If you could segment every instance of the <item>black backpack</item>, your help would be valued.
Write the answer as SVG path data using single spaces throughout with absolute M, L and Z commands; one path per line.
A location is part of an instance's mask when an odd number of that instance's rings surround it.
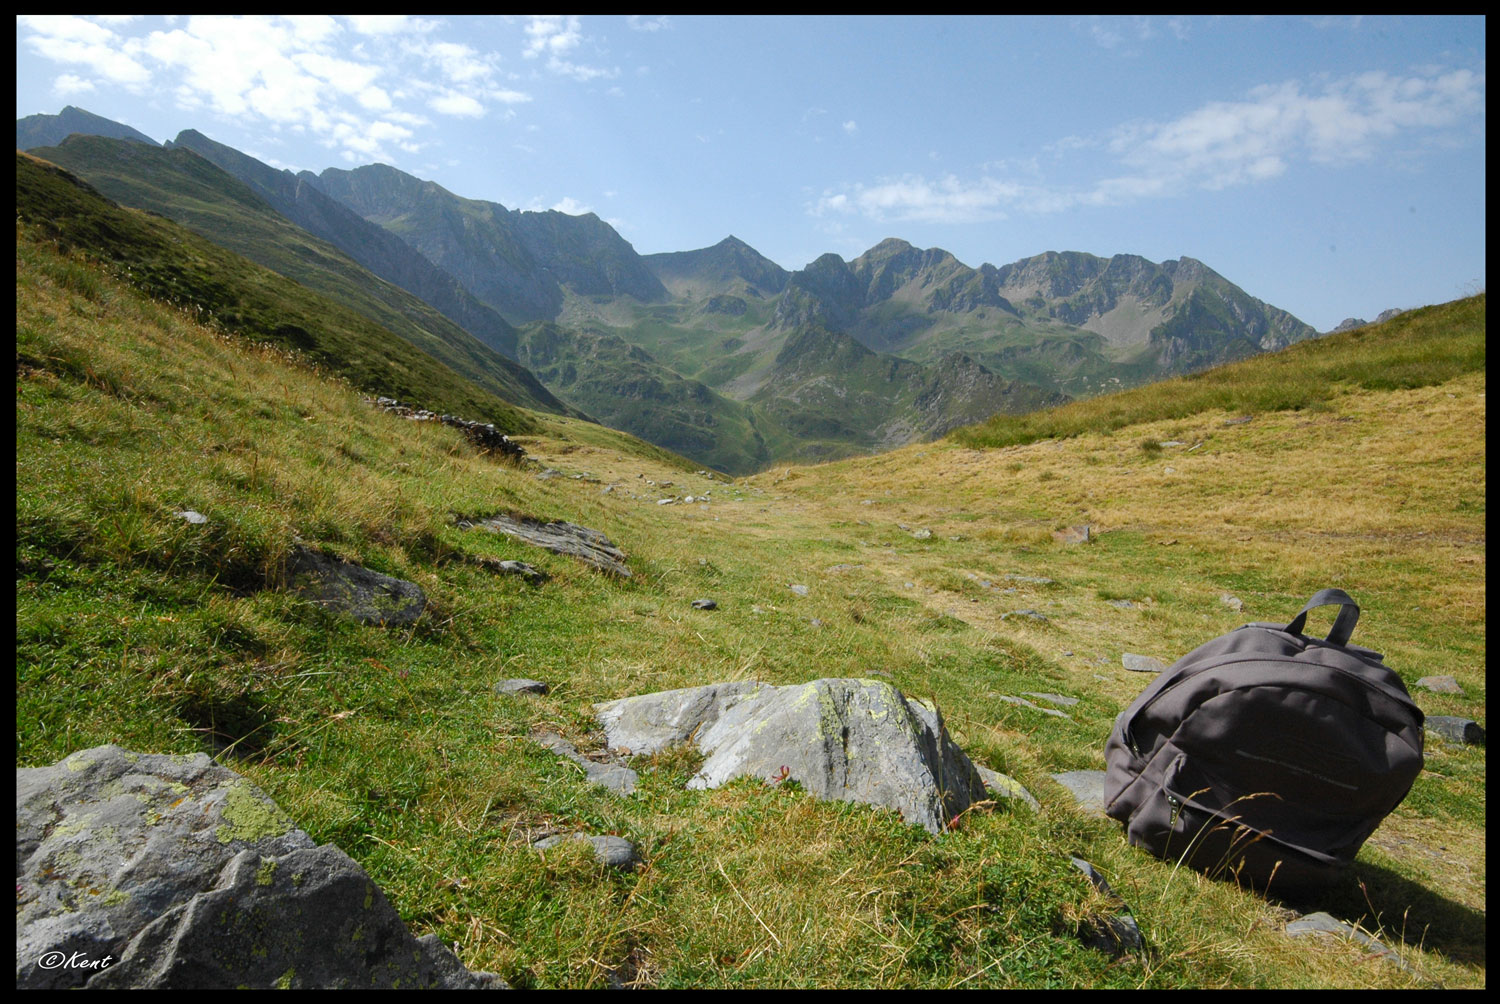
M 1159 676 L 1117 720 L 1106 747 L 1105 812 L 1126 824 L 1128 841 L 1161 857 L 1264 890 L 1288 892 L 1325 886 L 1343 874 L 1366 839 L 1406 795 L 1423 765 L 1423 716 L 1398 677 L 1375 651 L 1347 644 L 1360 614 L 1358 605 L 1340 589 L 1319 591 L 1288 625 L 1252 623 L 1196 648 Z M 1301 635 L 1308 611 L 1328 604 L 1342 607 L 1325 641 Z

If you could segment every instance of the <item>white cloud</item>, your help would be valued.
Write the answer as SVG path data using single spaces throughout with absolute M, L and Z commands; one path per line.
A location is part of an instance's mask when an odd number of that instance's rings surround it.
M 542 15 L 530 17 L 525 28 L 527 42 L 522 54 L 525 59 L 537 59 L 546 55 L 546 68 L 551 72 L 583 82 L 601 78 L 612 79 L 619 75 L 620 70 L 574 62 L 563 57 L 579 47 L 584 40 L 579 17 L 575 15 Z
M 96 90 L 93 82 L 71 74 L 62 74 L 54 80 L 53 91 L 60 96 L 67 97 L 75 94 L 90 92 Z
M 409 32 L 426 33 L 437 28 L 437 22 L 412 17 L 408 15 L 344 15 L 344 19 L 355 32 L 370 35 L 391 35 Z
M 646 32 L 654 32 L 671 27 L 671 18 L 663 15 L 658 16 L 630 15 L 627 18 L 627 24 L 632 30 Z
M 452 91 L 448 91 L 429 100 L 427 105 L 441 114 L 462 117 L 482 117 L 485 113 L 484 106 L 479 102 L 470 96 Z
M 858 124 L 853 120 L 848 120 L 843 123 L 842 128 L 846 134 L 853 135 L 858 132 Z
M 69 15 L 28 15 L 17 17 L 17 27 L 30 30 L 25 42 L 33 51 L 56 62 L 86 67 L 93 76 L 137 92 L 144 90 L 151 79 L 151 72 L 126 49 L 125 40 L 103 25 Z
M 570 215 L 582 215 L 594 212 L 593 208 L 570 197 L 565 197 L 550 207 L 553 210 Z
M 556 56 L 577 47 L 581 41 L 580 19 L 574 15 L 541 15 L 530 17 L 525 29 L 528 41 L 522 56 L 526 58 L 536 58 L 542 55 Z
M 17 18 L 18 42 L 66 69 L 54 81 L 55 94 L 69 95 L 109 86 L 162 94 L 186 110 L 234 119 L 247 128 L 312 134 L 345 156 L 389 158 L 390 151 L 413 151 L 424 146 L 413 130 L 432 127 L 435 116 L 480 117 L 497 104 L 508 108 L 532 100 L 529 93 L 501 83 L 500 56 L 473 47 L 471 37 L 442 38 L 440 20 L 377 16 L 233 16 L 199 15 L 149 23 L 133 19 L 37 15 Z M 576 17 L 545 33 L 544 48 L 555 55 L 579 44 Z M 588 77 L 592 68 L 564 66 L 559 71 Z
M 1255 88 L 1241 101 L 1212 102 L 1171 120 L 1124 123 L 1103 137 L 1067 137 L 1043 148 L 1054 160 L 1098 179 L 1071 187 L 1046 184 L 1036 162 L 999 162 L 986 166 L 977 178 L 905 176 L 828 192 L 808 209 L 813 216 L 857 214 L 874 220 L 976 221 L 1003 218 L 1008 211 L 1055 212 L 1081 206 L 1120 205 L 1196 189 L 1213 191 L 1264 182 L 1284 175 L 1301 163 L 1338 165 L 1386 154 L 1414 132 L 1453 128 L 1483 117 L 1485 74 L 1467 69 L 1403 76 L 1372 72 L 1326 82 L 1314 90 L 1296 81 Z M 1022 184 L 1013 177 L 1017 171 L 1031 179 Z
M 950 174 L 932 181 L 917 174 L 884 180 L 874 185 L 855 185 L 852 191 L 826 194 L 814 207 L 813 215 L 854 213 L 877 221 L 918 221 L 947 223 L 1002 219 L 1006 216 L 1005 208 L 1015 202 L 1023 192 L 1019 185 L 987 177 L 968 182 Z

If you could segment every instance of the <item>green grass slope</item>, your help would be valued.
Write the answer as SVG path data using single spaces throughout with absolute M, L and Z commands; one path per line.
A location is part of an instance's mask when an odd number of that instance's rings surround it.
M 77 178 L 50 163 L 17 154 L 17 221 L 35 229 L 38 236 L 104 263 L 108 271 L 153 296 L 179 304 L 220 329 L 298 353 L 368 393 L 393 396 L 472 419 L 492 422 L 506 431 L 522 432 L 537 428 L 534 419 L 507 400 L 465 378 L 358 313 L 204 239 L 169 220 L 116 206 Z M 77 281 L 91 285 L 98 280 L 93 270 L 81 269 Z
M 996 447 L 1028 443 L 1041 439 L 1115 430 L 1137 423 L 1183 418 L 1211 410 L 1246 413 L 1323 408 L 1336 397 L 1353 389 L 1388 390 L 1429 386 L 1485 367 L 1485 295 L 1475 297 L 1404 313 L 1391 321 L 1296 344 L 1280 351 L 1195 374 L 1026 415 L 1000 415 L 952 434 L 959 443 L 974 447 Z
M 517 353 L 521 361 L 555 392 L 606 424 L 733 476 L 761 470 L 772 460 L 766 443 L 757 429 L 756 418 L 747 405 L 724 398 L 698 381 L 684 378 L 656 362 L 646 351 L 614 335 L 594 329 L 568 329 L 546 322 L 537 322 L 520 328 Z
M 121 205 L 162 214 L 227 249 L 346 305 L 476 384 L 517 406 L 559 412 L 567 409 L 524 368 L 483 343 L 422 300 L 371 273 L 327 241 L 316 238 L 279 214 L 242 182 L 190 150 L 158 148 L 95 136 L 72 136 L 59 146 L 36 149 L 33 154 L 71 171 Z
M 983 451 L 947 441 L 725 484 L 622 445 L 620 434 L 558 416 L 523 442 L 533 457 L 569 476 L 548 478 L 476 455 L 456 430 L 380 414 L 288 353 L 228 336 L 134 285 L 153 266 L 144 237 L 207 256 L 190 235 L 136 213 L 96 214 L 68 225 L 109 231 L 133 256 L 119 278 L 57 248 L 40 222 L 17 227 L 17 765 L 38 765 L 105 741 L 142 751 L 211 752 L 262 787 L 317 841 L 336 843 L 366 867 L 414 930 L 457 944 L 462 960 L 521 987 L 758 988 L 1481 988 L 1485 982 L 1485 761 L 1483 749 L 1432 743 L 1411 796 L 1365 846 L 1349 880 L 1311 904 L 1280 904 L 1129 848 L 1117 824 L 1083 814 L 1049 775 L 1099 766 L 1109 725 L 1145 682 L 1119 666 L 1122 650 L 1170 658 L 1247 620 L 1288 618 L 1318 586 L 1340 585 L 1365 606 L 1355 640 L 1380 650 L 1405 679 L 1452 673 L 1463 694 L 1418 694 L 1427 712 L 1485 719 L 1484 371 L 1470 366 L 1437 383 L 1335 394 L 1324 411 L 1268 412 L 1229 427 L 1223 410 Z M 611 796 L 527 737 L 547 728 L 595 750 L 594 701 L 737 678 L 789 684 L 824 676 L 876 676 L 939 705 L 957 740 L 977 759 L 1025 783 L 1043 807 L 980 806 L 939 839 L 864 805 L 814 802 L 794 786 L 742 781 L 711 791 L 685 791 L 696 758 L 678 749 L 634 762 L 642 778 L 631 798 Z M 431 605 L 409 629 L 358 627 L 279 587 L 294 537 L 422 586 Z M 603 532 L 627 552 L 634 577 L 624 582 L 507 538 L 457 529 L 452 515 L 506 512 L 574 521 Z M 1131 907 L 1150 951 L 1115 961 L 1079 942 L 1085 918 L 1113 909 L 1068 861 L 1090 860 Z M 1286 937 L 1292 905 L 1357 921 L 1399 951 L 1405 970 L 1345 941 Z M 535 852 L 532 838 L 571 830 L 620 834 L 637 845 L 646 865 L 627 875 L 601 869 L 582 846 Z M 489 571 L 484 558 L 528 560 L 553 576 L 540 587 Z M 1036 692 L 1076 697 L 1063 719 L 1000 698 Z M 497 696 L 494 682 L 522 675 L 551 683 L 548 695 Z M 1064 546 L 1048 531 L 1085 520 L 1096 528 L 1092 544 Z M 712 501 L 658 506 L 663 491 Z M 174 516 L 184 508 L 207 515 L 201 526 Z M 1146 450 L 1143 440 L 1205 444 Z

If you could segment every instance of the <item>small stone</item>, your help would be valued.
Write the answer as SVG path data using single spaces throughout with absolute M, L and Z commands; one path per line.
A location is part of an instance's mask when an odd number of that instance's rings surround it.
M 1047 622 L 1048 618 L 1040 612 L 1032 609 L 1023 609 L 1009 612 L 1001 616 L 1002 622 L 1012 617 L 1027 617 L 1040 622 Z
M 1225 426 L 1243 424 L 1252 421 L 1254 415 L 1245 415 L 1232 419 L 1228 419 L 1223 422 Z
M 563 476 L 563 472 L 552 468 L 547 468 L 535 475 L 537 480 L 547 480 L 557 478 Z
M 821 628 L 822 624 L 821 620 L 817 618 L 811 618 L 809 622 L 810 626 L 814 628 Z
M 987 791 L 996 797 L 1007 800 L 1013 799 L 1026 803 L 1033 811 L 1040 811 L 1041 807 L 1037 799 L 1018 782 L 1006 775 L 975 762 L 975 768 L 978 772 Z
M 1130 653 L 1123 653 L 1121 662 L 1124 668 L 1130 671 L 1160 673 L 1168 667 L 1157 658 Z
M 1416 685 L 1432 692 L 1462 694 L 1463 690 L 1452 675 L 1440 675 L 1424 677 L 1418 680 Z
M 998 700 L 1039 711 L 1047 715 L 1071 720 L 1071 717 L 1055 709 L 1043 708 L 1023 698 L 1007 695 L 996 695 Z
M 715 600 L 704 598 L 693 600 L 691 606 L 695 609 L 710 611 L 717 609 L 717 604 Z
M 1008 574 L 1004 577 L 1011 581 L 1037 585 L 1046 585 L 1053 584 L 1055 580 L 1047 577 L 1032 576 L 1028 576 L 1016 574 Z
M 1127 905 L 1114 894 L 1101 874 L 1091 864 L 1074 856 L 1071 861 L 1100 893 L 1122 909 L 1120 913 L 1108 917 L 1095 915 L 1084 918 L 1080 923 L 1078 934 L 1084 945 L 1114 957 L 1126 954 L 1143 952 L 1145 948 L 1144 939 Z
M 596 857 L 603 865 L 626 871 L 633 870 L 640 861 L 639 857 L 633 844 L 621 837 L 609 835 L 588 835 L 581 832 L 567 835 L 556 835 L 536 841 L 532 846 L 539 851 L 549 849 L 567 841 L 584 841 L 590 844 Z
M 1340 920 L 1325 912 L 1316 912 L 1302 917 L 1286 925 L 1285 932 L 1289 937 L 1299 937 L 1314 934 L 1330 934 L 1353 941 L 1369 949 L 1373 956 L 1395 964 L 1405 970 L 1410 968 L 1393 950 L 1357 928 Z
M 1185 445 L 1185 443 L 1181 441 L 1172 440 L 1170 441 L 1163 441 L 1158 444 L 1163 448 L 1178 447 Z
M 529 679 L 517 678 L 504 680 L 494 684 L 493 691 L 500 694 L 520 693 L 545 694 L 549 692 L 549 685 L 543 682 Z
M 206 516 L 193 510 L 177 511 L 173 514 L 189 523 L 197 525 L 204 524 L 208 521 Z
M 656 504 L 659 505 L 665 505 L 672 504 L 676 502 L 676 498 L 664 498 L 658 500 Z
M 930 529 L 924 528 L 920 528 L 911 533 L 912 537 L 919 540 L 926 540 L 932 538 L 932 533 Z
M 1242 600 L 1228 593 L 1223 593 L 1219 598 L 1219 602 L 1235 612 L 1242 612 L 1244 604 Z
M 806 585 L 798 584 L 793 584 L 788 587 L 793 593 L 799 596 L 805 596 L 809 595 L 809 590 Z
M 1168 466 L 1164 468 L 1164 473 L 1168 475 L 1176 473 L 1176 469 L 1172 467 Z
M 1053 532 L 1054 539 L 1061 543 L 1067 544 L 1082 543 L 1088 543 L 1092 537 L 1089 524 L 1079 526 L 1070 526 L 1062 530 Z
M 1052 778 L 1073 794 L 1079 808 L 1091 814 L 1103 816 L 1105 807 L 1104 792 L 1105 770 L 1077 770 L 1053 774 Z
M 1454 716 L 1427 716 L 1424 721 L 1426 729 L 1446 739 L 1468 745 L 1485 745 L 1485 730 L 1472 720 Z
M 1110 605 L 1122 609 L 1134 609 L 1134 604 L 1128 600 L 1111 600 L 1106 602 Z
M 1063 706 L 1072 706 L 1079 703 L 1079 699 L 1071 697 L 1049 693 L 1025 692 L 1026 696 L 1033 697 L 1055 704 Z M 1064 653 L 1069 655 L 1072 653 Z

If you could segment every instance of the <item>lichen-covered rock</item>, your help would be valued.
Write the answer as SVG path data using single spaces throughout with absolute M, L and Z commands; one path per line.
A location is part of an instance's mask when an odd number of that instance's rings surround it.
M 532 519 L 499 515 L 484 519 L 460 519 L 457 524 L 461 529 L 478 528 L 508 535 L 554 552 L 575 557 L 611 575 L 628 578 L 633 574 L 626 565 L 627 556 L 600 532 L 568 522 L 558 521 L 545 523 Z
M 904 696 L 887 682 L 867 679 L 822 679 L 798 686 L 777 687 L 746 681 L 627 698 L 594 706 L 610 746 L 641 755 L 691 738 L 706 758 L 699 773 L 687 783 L 689 788 L 712 788 L 740 776 L 756 776 L 768 781 L 796 780 L 814 797 L 855 801 L 900 810 L 905 820 L 937 833 L 973 803 L 986 798 L 984 784 L 971 761 L 950 738 L 936 707 Z
M 17 769 L 17 988 L 115 987 L 354 986 L 491 986 L 499 978 L 470 972 L 435 939 L 417 941 L 357 863 L 332 846 L 318 847 L 275 803 L 251 783 L 202 755 L 136 754 L 112 745 L 81 751 L 49 767 Z
M 289 565 L 292 588 L 320 605 L 365 624 L 410 624 L 419 618 L 426 605 L 425 594 L 413 583 L 386 575 L 299 546 L 293 553 Z

